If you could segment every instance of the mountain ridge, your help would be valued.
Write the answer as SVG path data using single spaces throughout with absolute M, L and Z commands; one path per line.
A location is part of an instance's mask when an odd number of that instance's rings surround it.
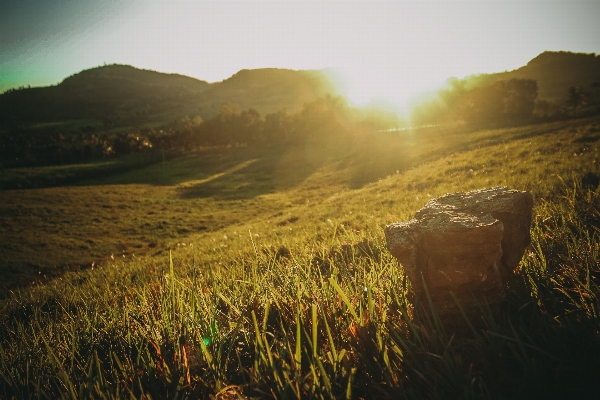
M 5 130 L 39 123 L 64 120 L 86 120 L 106 128 L 168 122 L 187 115 L 208 118 L 217 114 L 224 103 L 235 102 L 242 108 L 254 108 L 263 114 L 287 108 L 291 111 L 298 111 L 305 102 L 314 100 L 327 94 L 335 94 L 335 89 L 325 74 L 317 70 L 296 70 L 273 68 L 242 70 L 223 81 L 211 83 L 180 74 L 168 74 L 121 64 L 112 64 L 83 70 L 66 78 L 57 85 L 10 90 L 0 95 L 0 123 Z
M 538 84 L 538 99 L 555 102 L 563 102 L 567 97 L 569 87 L 580 87 L 585 90 L 595 83 L 600 81 L 600 56 L 593 53 L 576 53 L 565 51 L 545 51 L 533 58 L 525 65 L 514 70 L 487 74 L 476 74 L 465 77 L 468 88 L 487 85 L 499 80 L 522 79 L 535 79 Z
M 188 116 L 199 116 L 205 119 L 215 116 L 224 104 L 237 103 L 241 109 L 253 108 L 263 115 L 285 108 L 292 112 L 300 110 L 305 103 L 329 94 L 336 95 L 340 94 L 328 70 L 296 70 L 277 68 L 243 69 L 222 81 L 210 83 L 196 78 L 174 73 L 164 73 L 121 64 L 111 64 L 87 69 L 66 77 L 58 85 L 10 90 L 0 95 L 0 131 L 29 129 L 33 126 L 52 126 L 54 130 L 71 130 L 89 126 L 105 129 L 145 125 L 159 125 Z M 558 103 L 565 102 L 570 87 L 577 87 L 594 92 L 600 84 L 600 55 L 562 51 L 545 51 L 533 58 L 525 65 L 514 70 L 488 74 L 473 74 L 462 79 L 467 89 L 488 85 L 499 80 L 522 79 L 535 79 L 538 83 L 538 99 Z

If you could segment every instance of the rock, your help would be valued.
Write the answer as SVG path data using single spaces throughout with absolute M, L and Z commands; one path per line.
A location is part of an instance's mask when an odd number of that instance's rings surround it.
M 501 187 L 496 187 L 464 193 L 452 193 L 433 199 L 417 212 L 413 220 L 389 225 L 384 229 L 388 248 L 403 266 L 418 298 L 423 304 L 427 304 L 425 285 L 439 315 L 446 321 L 460 313 L 450 294 L 452 291 L 466 312 L 476 311 L 478 301 L 482 306 L 484 299 L 495 310 L 504 298 L 508 275 L 518 266 L 525 249 L 529 245 L 533 200 L 529 193 Z

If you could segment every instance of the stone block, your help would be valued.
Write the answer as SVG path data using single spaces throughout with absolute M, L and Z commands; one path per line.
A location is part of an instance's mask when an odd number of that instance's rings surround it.
M 418 299 L 427 304 L 425 284 L 439 315 L 446 319 L 456 316 L 459 312 L 450 294 L 452 292 L 467 312 L 473 312 L 484 299 L 494 310 L 505 297 L 505 288 L 508 276 L 517 267 L 530 240 L 530 231 L 533 201 L 529 193 L 501 187 L 495 187 L 463 193 L 451 193 L 431 200 L 419 211 L 411 221 L 392 224 L 385 228 L 387 247 L 403 266 Z

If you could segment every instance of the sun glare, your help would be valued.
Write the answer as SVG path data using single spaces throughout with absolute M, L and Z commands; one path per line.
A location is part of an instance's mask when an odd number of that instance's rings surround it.
M 382 102 L 391 103 L 396 106 L 399 111 L 406 111 L 410 104 L 418 95 L 438 89 L 445 84 L 445 77 L 441 66 L 437 72 L 432 68 L 423 68 L 406 66 L 395 68 L 384 68 L 365 65 L 339 68 L 341 87 L 340 91 L 346 96 L 351 103 L 361 106 L 376 102 Z
M 0 91 L 16 85 L 54 84 L 80 70 L 108 63 L 126 64 L 167 73 L 179 73 L 211 82 L 224 80 L 242 69 L 283 68 L 298 70 L 317 70 L 330 68 L 339 72 L 343 92 L 353 104 L 362 105 L 383 101 L 393 103 L 400 109 L 406 109 L 414 97 L 441 87 L 450 76 L 463 77 L 472 73 L 495 72 L 517 68 L 542 51 L 563 48 L 586 52 L 597 50 L 597 25 L 592 19 L 598 12 L 590 11 L 584 16 L 576 13 L 576 7 L 561 5 L 538 7 L 529 3 L 507 7 L 497 2 L 469 2 L 460 6 L 452 2 L 351 2 L 270 2 L 266 4 L 247 1 L 233 4 L 225 2 L 181 2 L 175 6 L 169 2 L 120 2 L 118 7 L 80 7 L 62 17 L 76 22 L 49 24 L 45 29 L 42 42 L 32 43 L 15 53 L 8 46 L 3 58 L 12 58 L 0 73 Z M 14 28 L 24 29 L 26 19 L 10 22 Z M 48 38 L 60 38 L 52 48 L 39 44 L 52 42 Z M 102 15 L 90 26 L 88 15 Z M 584 22 L 589 28 L 577 29 Z M 34 58 L 39 62 L 22 62 Z M 556 21 L 566 16 L 564 23 Z
M 350 9 L 330 4 L 315 7 L 304 7 L 286 4 L 270 7 L 271 17 L 256 13 L 247 5 L 240 5 L 239 9 L 186 5 L 187 12 L 160 6 L 149 6 L 127 24 L 116 27 L 112 34 L 116 37 L 134 37 L 139 44 L 147 43 L 139 48 L 155 49 L 138 53 L 138 48 L 121 49 L 123 54 L 133 54 L 140 58 L 136 65 L 143 66 L 159 65 L 160 71 L 184 73 L 210 82 L 224 79 L 243 68 L 250 69 L 272 67 L 296 69 L 318 69 L 331 68 L 339 75 L 340 89 L 350 102 L 358 106 L 379 102 L 391 103 L 401 110 L 406 108 L 411 98 L 420 93 L 434 89 L 444 83 L 448 73 L 447 65 L 439 62 L 439 56 L 446 53 L 446 42 L 432 39 L 444 33 L 431 30 L 425 32 L 422 23 L 425 11 L 411 4 L 401 8 L 387 4 L 376 13 L 364 3 Z M 196 16 L 211 12 L 223 17 L 198 23 Z M 215 21 L 226 19 L 231 22 L 226 29 Z M 443 16 L 434 13 L 426 15 L 429 20 L 435 20 Z M 211 63 L 206 63 L 206 54 L 211 54 Z M 167 36 L 160 32 L 171 32 Z M 164 55 L 157 59 L 156 54 Z

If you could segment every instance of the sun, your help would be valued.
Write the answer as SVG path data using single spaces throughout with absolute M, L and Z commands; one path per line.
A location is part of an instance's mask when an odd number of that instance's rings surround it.
M 362 106 L 375 103 L 383 103 L 392 104 L 401 112 L 407 111 L 412 100 L 426 93 L 432 92 L 444 86 L 446 77 L 441 66 L 438 70 L 424 65 L 411 67 L 410 65 L 388 67 L 368 65 L 351 65 L 335 69 L 339 73 L 340 90 L 353 105 Z

